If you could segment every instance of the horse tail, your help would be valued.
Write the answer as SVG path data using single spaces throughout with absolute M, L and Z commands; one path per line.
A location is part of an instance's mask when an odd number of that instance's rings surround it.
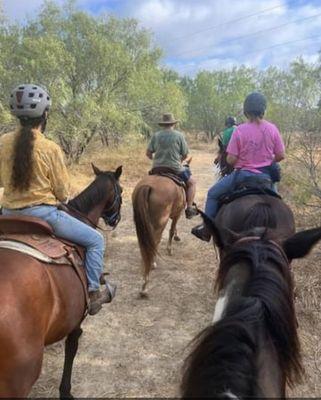
M 155 239 L 154 231 L 149 210 L 149 199 L 152 188 L 149 186 L 145 185 L 141 186 L 137 189 L 133 198 L 133 203 L 134 219 L 139 245 L 143 261 L 143 273 L 145 278 L 147 277 L 150 271 L 153 262 L 157 253 L 157 247 Z
M 258 202 L 250 208 L 244 220 L 243 231 L 249 230 L 253 228 L 258 227 L 276 228 L 277 224 L 277 221 L 275 213 L 272 208 L 270 204 L 262 202 Z
M 257 354 L 259 325 L 264 323 L 263 308 L 260 300 L 253 297 L 244 297 L 240 303 L 229 305 L 223 318 L 201 332 L 193 341 L 193 347 L 192 351 L 185 361 L 183 368 L 183 377 L 181 387 L 182 398 L 196 397 L 201 398 L 211 397 L 234 398 L 252 397 L 256 388 L 256 360 Z

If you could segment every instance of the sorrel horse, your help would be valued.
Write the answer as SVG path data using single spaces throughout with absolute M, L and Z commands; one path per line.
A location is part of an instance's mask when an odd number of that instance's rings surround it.
M 140 294 L 147 297 L 147 286 L 151 269 L 156 266 L 155 259 L 157 254 L 157 250 L 164 230 L 170 218 L 172 220 L 167 245 L 167 251 L 170 256 L 172 253 L 172 242 L 173 238 L 178 241 L 180 240 L 177 234 L 177 223 L 186 205 L 186 197 L 184 188 L 179 186 L 168 177 L 153 175 L 149 175 L 139 181 L 134 190 L 132 196 L 134 219 L 142 260 L 144 282 Z M 191 159 L 186 162 L 189 164 Z
M 86 307 L 85 293 L 81 282 L 74 269 L 70 266 L 64 265 L 54 266 L 43 263 L 25 254 L 6 249 L 0 249 L 0 289 L 2 300 L 0 318 L 0 397 L 27 397 L 33 385 L 40 374 L 44 350 L 45 346 L 56 342 L 66 337 L 64 369 L 60 387 L 60 398 L 71 398 L 71 377 L 73 361 L 77 351 L 79 338 L 82 333 L 81 325 Z M 117 168 L 116 172 L 103 172 L 93 166 L 97 178 L 81 193 L 68 203 L 85 221 L 96 227 L 100 217 L 111 226 L 116 226 L 120 218 L 121 196 L 121 188 L 119 184 L 119 178 L 122 172 L 122 167 Z
M 294 306 L 292 274 L 289 266 L 291 259 L 304 257 L 321 237 L 321 228 L 312 229 L 295 234 L 290 233 L 294 230 L 294 220 L 290 209 L 279 199 L 268 196 L 248 196 L 239 199 L 223 207 L 214 223 L 204 216 L 206 224 L 213 234 L 214 240 L 219 247 L 222 257 L 220 262 L 216 284 L 219 294 L 215 309 L 213 323 L 195 338 L 193 351 L 186 360 L 181 388 L 183 397 L 208 397 L 235 398 L 258 397 L 286 397 L 286 384 L 292 385 L 301 379 L 302 372 L 300 350 Z M 238 233 L 232 232 L 234 228 Z

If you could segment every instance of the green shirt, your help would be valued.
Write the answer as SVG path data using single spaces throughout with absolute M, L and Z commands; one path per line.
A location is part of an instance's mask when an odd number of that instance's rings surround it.
M 181 132 L 174 130 L 163 130 L 155 133 L 152 137 L 148 146 L 148 150 L 154 154 L 153 161 L 153 167 L 166 167 L 171 168 L 177 171 L 182 171 L 183 169 L 181 162 L 185 159 L 188 153 L 188 147 L 184 136 Z
M 224 146 L 227 146 L 235 129 L 236 129 L 236 126 L 234 126 L 224 129 L 223 133 L 222 142 Z

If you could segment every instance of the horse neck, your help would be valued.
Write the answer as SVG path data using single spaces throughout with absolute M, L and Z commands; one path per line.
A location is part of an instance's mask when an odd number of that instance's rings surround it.
M 271 339 L 277 353 L 278 367 L 282 370 L 282 374 L 290 385 L 300 379 L 302 371 L 300 355 L 300 350 L 293 298 L 292 278 L 288 263 L 275 245 L 269 242 L 256 242 L 254 241 L 231 252 L 227 258 L 221 263 L 220 267 L 218 280 L 220 285 L 223 285 L 228 274 L 226 271 L 230 269 L 234 259 L 234 265 L 241 263 L 242 258 L 250 268 L 251 272 L 244 295 L 249 298 L 254 298 L 261 303 L 264 314 L 264 325 L 265 335 Z
M 94 197 L 97 192 L 92 190 L 92 188 L 96 181 L 94 181 L 79 194 L 67 203 L 74 209 L 87 218 L 93 225 L 97 225 L 100 217 L 105 207 L 107 202 L 106 198 L 101 199 L 96 204 Z M 106 193 L 108 192 L 106 184 Z

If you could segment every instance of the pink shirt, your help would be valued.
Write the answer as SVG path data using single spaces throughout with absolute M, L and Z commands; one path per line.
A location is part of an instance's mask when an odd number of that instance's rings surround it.
M 259 123 L 253 122 L 249 122 L 239 125 L 233 133 L 227 148 L 227 153 L 237 157 L 238 159 L 235 165 L 235 169 L 243 169 L 254 172 L 261 172 L 256 169 L 258 168 L 270 165 L 273 161 L 276 154 L 284 153 L 285 149 L 284 144 L 281 136 L 276 126 L 265 120 L 263 120 Z

